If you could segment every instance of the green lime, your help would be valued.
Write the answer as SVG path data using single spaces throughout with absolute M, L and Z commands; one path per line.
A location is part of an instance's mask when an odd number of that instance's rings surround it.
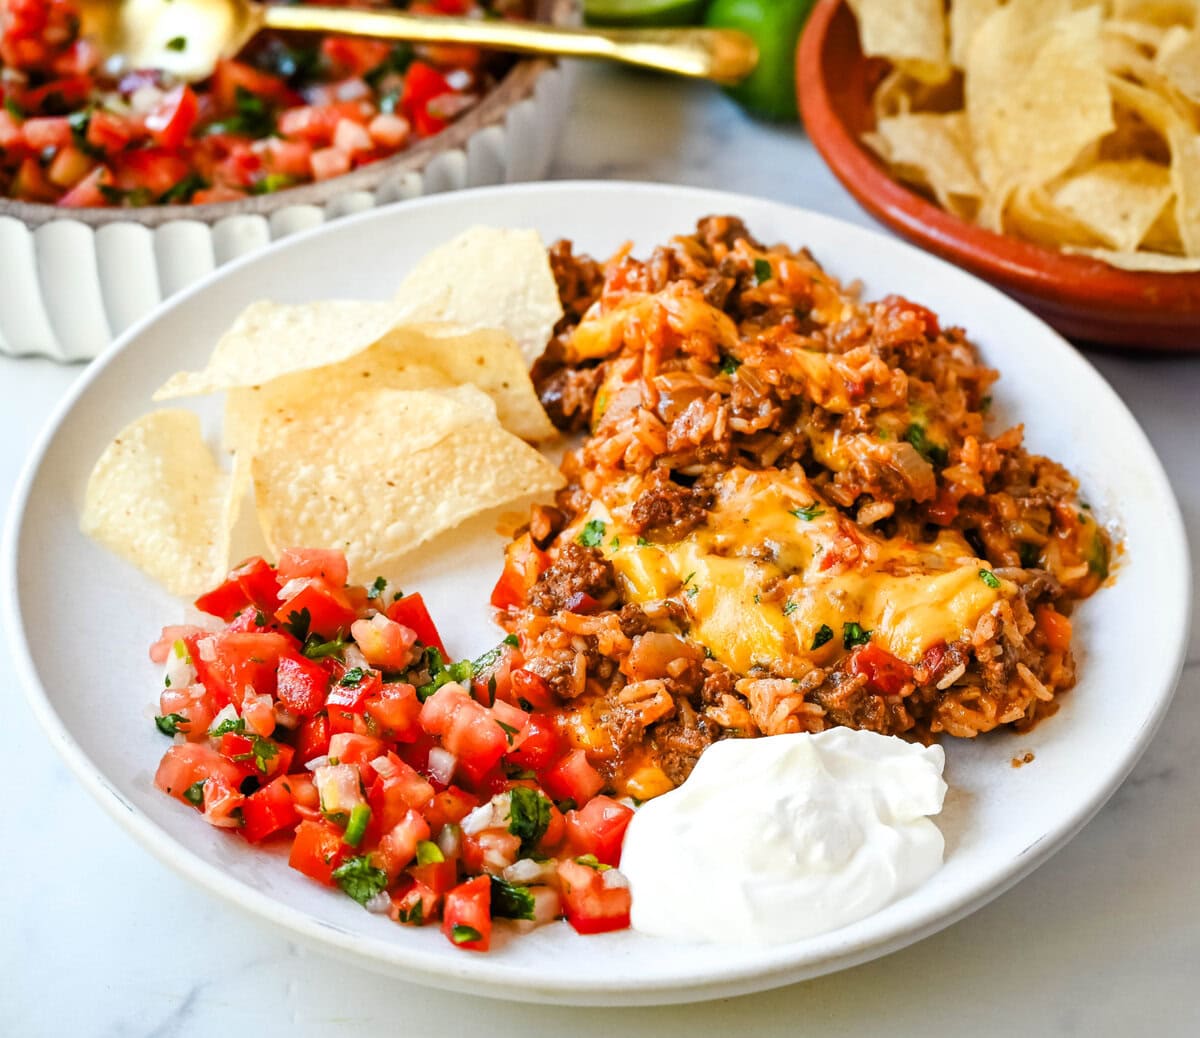
M 694 24 L 700 19 L 707 0 L 584 0 L 584 10 L 586 19 L 590 24 L 614 26 L 676 26 Z
M 713 0 L 704 22 L 710 27 L 739 29 L 750 35 L 758 45 L 760 53 L 757 69 L 743 82 L 727 90 L 748 111 L 772 120 L 794 120 L 798 118 L 795 81 L 795 55 L 797 40 L 816 0 Z

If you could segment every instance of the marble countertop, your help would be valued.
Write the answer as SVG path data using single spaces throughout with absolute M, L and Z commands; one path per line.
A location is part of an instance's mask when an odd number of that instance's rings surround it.
M 6 852 L 0 856 L 0 1033 L 16 1035 L 177 1036 L 376 1033 L 613 1036 L 950 1034 L 999 1035 L 1200 1035 L 1200 818 L 1195 747 L 1200 743 L 1200 638 L 1193 618 L 1187 667 L 1166 722 L 1127 783 L 1073 842 L 1034 874 L 978 913 L 909 949 L 840 974 L 755 996 L 685 1007 L 572 1010 L 473 999 L 384 979 L 310 951 L 186 883 L 152 858 L 99 809 L 58 760 L 22 700 L 10 662 L 0 655 L 0 689 L 8 733 L 3 773 Z M 574 109 L 552 176 L 645 179 L 699 185 L 770 197 L 870 225 L 797 129 L 756 125 L 711 88 L 595 68 L 582 69 Z M 1200 556 L 1200 359 L 1138 358 L 1093 353 L 1091 358 L 1135 411 L 1166 466 L 1182 506 L 1194 559 Z M 24 456 L 46 415 L 82 369 L 0 358 L 0 504 L 6 504 Z

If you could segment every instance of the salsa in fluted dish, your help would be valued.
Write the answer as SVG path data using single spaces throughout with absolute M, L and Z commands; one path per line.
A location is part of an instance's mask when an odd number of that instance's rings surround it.
M 106 75 L 93 44 L 80 35 L 78 11 L 71 0 L 1 0 L 0 5 L 0 196 L 70 208 L 224 202 L 335 177 L 395 154 L 437 133 L 474 106 L 512 61 L 465 46 L 420 46 L 349 36 L 263 33 L 235 60 L 222 60 L 209 80 L 188 85 L 149 68 L 114 77 Z M 391 5 L 426 15 L 524 17 L 528 10 L 520 0 L 415 0 Z M 185 35 L 170 44 L 185 49 Z

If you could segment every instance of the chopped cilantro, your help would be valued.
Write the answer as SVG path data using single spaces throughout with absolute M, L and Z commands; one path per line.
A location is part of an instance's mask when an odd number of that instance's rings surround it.
M 165 46 L 169 50 L 177 52 L 181 52 L 185 50 L 187 46 L 187 41 L 185 36 L 176 36 L 167 41 Z
M 204 795 L 203 791 L 205 780 L 199 780 L 191 785 L 182 793 L 185 800 L 194 805 L 198 806 L 202 804 Z
M 1041 552 L 1039 547 L 1033 543 L 1025 542 L 1019 545 L 1018 550 L 1021 565 L 1025 568 L 1037 568 L 1040 558 Z
M 742 363 L 739 359 L 729 354 L 723 354 L 719 367 L 720 372 L 727 375 L 733 375 L 738 369 Z
M 245 721 L 241 718 L 227 718 L 218 725 L 209 731 L 209 736 L 215 738 L 225 734 L 245 732 Z
M 481 941 L 482 937 L 481 933 L 476 929 L 470 926 L 463 924 L 457 924 L 452 927 L 451 938 L 454 943 L 459 945 Z
M 222 133 L 257 138 L 264 138 L 274 133 L 276 128 L 276 119 L 263 98 L 239 85 L 235 93 L 235 112 L 224 120 L 210 124 L 207 128 L 207 133 Z
M 343 657 L 344 649 L 348 643 L 339 632 L 335 638 L 329 641 L 321 641 L 317 635 L 310 635 L 307 640 L 302 651 L 305 656 L 311 659 L 320 659 L 328 657 L 335 657 L 339 659 Z
M 993 589 L 997 589 L 1001 587 L 1001 582 L 992 571 L 985 569 L 979 569 L 978 575 L 985 585 Z
M 503 640 L 503 644 L 515 647 L 519 645 L 519 639 L 517 635 L 513 634 L 508 634 Z
M 397 910 L 397 920 L 405 924 L 419 926 L 424 925 L 424 901 L 419 897 L 408 910 L 401 908 Z
M 815 633 L 810 647 L 810 651 L 815 651 L 832 640 L 834 634 L 831 628 L 826 624 L 822 624 Z
M 870 640 L 872 631 L 864 629 L 858 622 L 843 623 L 843 647 L 848 650 L 856 646 L 867 644 Z
M 163 716 L 155 716 L 155 723 L 159 731 L 168 736 L 173 736 L 177 734 L 179 723 L 188 723 L 188 718 L 178 713 L 170 713 Z
M 425 651 L 426 664 L 431 680 L 417 688 L 418 697 L 423 701 L 447 684 L 453 682 L 469 682 L 475 674 L 475 664 L 468 659 L 446 665 L 438 649 L 428 646 Z
M 509 746 L 513 746 L 513 736 L 517 734 L 518 729 L 497 719 L 496 723 L 502 730 L 504 732 Z
M 602 542 L 606 532 L 606 523 L 599 519 L 592 519 L 587 522 L 577 538 L 578 543 L 586 547 L 598 547 Z
M 361 667 L 355 667 L 346 671 L 338 683 L 340 686 L 351 687 L 362 682 L 367 672 Z
M 235 755 L 232 759 L 236 761 L 253 760 L 259 771 L 265 774 L 268 770 L 268 765 L 271 760 L 278 756 L 279 749 L 272 741 L 256 734 L 250 736 L 252 743 L 251 750 L 247 753 Z
M 760 285 L 769 280 L 773 277 L 773 270 L 772 266 L 768 260 L 761 258 L 756 258 L 754 262 L 754 270 L 756 282 Z
M 825 510 L 819 504 L 815 502 L 809 505 L 799 508 L 789 510 L 789 514 L 805 521 L 810 521 L 825 514 Z
M 946 448 L 928 439 L 924 426 L 914 423 L 909 425 L 904 434 L 904 439 L 912 445 L 920 455 L 932 464 L 944 468 L 948 460 L 948 452 Z
M 387 584 L 386 578 L 379 576 L 375 580 L 370 586 L 367 593 L 368 600 L 374 600 L 380 597 L 386 588 Z
M 343 837 L 343 842 L 352 847 L 356 847 L 361 843 L 371 817 L 371 809 L 366 803 L 360 803 L 355 805 L 351 811 Z
M 5 96 L 4 101 L 4 108 L 14 119 L 22 119 L 26 116 L 22 108 L 12 96 Z
M 647 546 L 649 543 L 645 537 L 639 536 L 637 539 L 637 545 L 640 547 Z
M 545 833 L 550 821 L 551 802 L 544 796 L 535 790 L 522 786 L 516 786 L 511 791 L 511 798 L 509 832 L 521 838 L 521 854 L 526 855 L 535 847 Z
M 283 625 L 297 640 L 303 642 L 307 639 L 311 622 L 311 612 L 305 607 L 298 611 L 289 612 L 287 621 Z
M 170 688 L 172 683 L 169 676 L 164 676 L 164 687 Z
M 620 547 L 620 540 L 618 536 L 614 536 L 610 542 L 609 547 L 613 549 L 616 549 Z
M 798 607 L 796 603 L 791 601 L 786 601 L 782 609 L 783 615 L 788 616 L 795 612 Z
M 208 187 L 208 182 L 198 174 L 194 172 L 190 172 L 159 197 L 159 202 L 165 204 L 182 204 L 190 202 L 196 192 Z
M 394 45 L 384 61 L 366 72 L 363 77 L 372 88 L 377 89 L 384 78 L 391 74 L 401 75 L 407 71 L 415 56 L 413 45 L 403 41 Z
M 255 622 L 256 626 L 263 627 L 267 626 L 268 622 L 268 619 L 265 613 L 260 610 L 256 610 L 255 615 Z
M 527 888 L 516 886 L 496 876 L 491 876 L 491 915 L 495 918 L 530 920 L 534 919 L 535 903 L 534 897 Z
M 441 863 L 445 861 L 445 856 L 437 843 L 427 840 L 418 841 L 416 852 L 416 858 L 418 866 Z
M 364 855 L 348 859 L 333 871 L 332 877 L 339 887 L 349 896 L 361 904 L 365 904 L 388 885 L 388 878 L 385 872 L 371 865 L 369 858 Z
M 253 195 L 271 194 L 290 187 L 296 184 L 296 179 L 288 174 L 276 173 L 269 173 L 252 183 L 250 190 Z

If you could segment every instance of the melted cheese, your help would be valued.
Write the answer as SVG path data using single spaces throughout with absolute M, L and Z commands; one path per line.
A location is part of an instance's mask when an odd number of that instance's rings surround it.
M 609 524 L 601 549 L 613 564 L 628 599 L 634 601 L 679 600 L 691 616 L 690 636 L 739 673 L 759 667 L 778 673 L 802 672 L 813 664 L 828 665 L 844 652 L 844 625 L 858 624 L 893 655 L 914 664 L 933 644 L 963 639 L 999 599 L 1016 594 L 1015 584 L 1002 580 L 994 588 L 979 575 L 988 569 L 956 532 L 944 531 L 932 545 L 885 539 L 854 524 L 816 495 L 799 468 L 787 472 L 734 469 L 722 476 L 707 521 L 678 542 L 646 545 L 614 523 L 610 514 L 597 504 L 587 518 L 598 518 Z M 814 640 L 824 626 L 833 636 L 814 649 Z M 821 567 L 830 556 L 843 561 Z

